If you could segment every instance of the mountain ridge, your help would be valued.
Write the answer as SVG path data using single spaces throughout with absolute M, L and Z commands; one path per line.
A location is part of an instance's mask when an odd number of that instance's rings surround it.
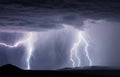
M 69 68 L 65 68 L 56 70 L 43 70 L 45 71 L 41 70 L 23 70 L 16 66 L 9 64 L 5 65 L 4 64 L 1 68 L 0 66 L 0 75 L 7 75 L 20 76 L 18 75 L 23 76 L 50 76 L 48 77 L 53 76 L 67 76 L 72 77 L 70 76 L 75 77 L 80 76 L 84 77 L 88 76 L 86 77 L 92 77 L 90 76 L 95 77 L 101 76 L 104 77 L 111 77 L 111 76 L 113 77 L 118 76 L 116 77 L 120 76 L 120 70 L 112 70 L 111 68 L 107 67 L 98 67 L 96 66 L 80 68 L 82 67 Z M 86 68 L 85 69 L 85 70 L 82 69 Z M 95 68 L 100 68 L 98 69 Z M 90 69 L 95 69 L 93 70 Z

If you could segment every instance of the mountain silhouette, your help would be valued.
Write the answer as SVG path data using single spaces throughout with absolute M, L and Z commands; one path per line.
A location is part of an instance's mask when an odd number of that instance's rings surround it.
M 19 70 L 23 70 L 19 68 L 18 67 L 11 64 L 7 64 L 5 65 L 4 65 L 0 67 L 0 71 L 10 71 L 17 70 L 15 71 Z
M 55 76 L 59 76 L 63 77 L 61 76 L 78 77 L 76 76 L 81 77 L 79 76 L 86 77 L 92 77 L 90 76 L 95 77 L 99 77 L 97 76 L 106 77 L 112 77 L 110 76 L 114 77 L 118 77 L 118 76 L 120 77 L 120 70 L 115 70 L 115 69 L 113 70 L 112 68 L 106 67 L 90 66 L 84 67 L 67 68 L 60 69 L 56 70 L 23 70 L 16 66 L 9 64 L 5 65 L 4 65 L 0 67 L 0 75 L 8 75 L 19 76 L 19 75 L 22 76 L 31 76 L 31 75 L 35 77 L 36 76 L 49 76 L 47 77 Z M 1 77 L 3 76 L 0 76 Z

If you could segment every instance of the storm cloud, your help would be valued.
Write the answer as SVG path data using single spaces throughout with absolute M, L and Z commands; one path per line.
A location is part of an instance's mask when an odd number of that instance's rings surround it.
M 17 31 L 21 30 L 26 31 L 39 31 L 49 29 L 58 29 L 63 27 L 62 24 L 70 24 L 70 25 L 75 27 L 79 29 L 83 26 L 83 22 L 88 19 L 92 19 L 99 20 L 99 19 L 119 21 L 120 16 L 119 13 L 120 12 L 119 7 L 120 2 L 116 1 L 111 1 L 113 0 L 107 1 L 102 1 L 104 0 L 99 1 L 95 1 L 95 0 L 85 2 L 85 1 L 72 0 L 66 1 L 68 0 L 44 0 L 29 0 L 31 1 L 25 0 L 11 0 L 13 1 L 7 0 L 8 1 L 1 0 L 0 3 L 0 24 L 1 30 L 6 30 L 6 26 L 8 31 L 8 29 L 12 30 L 17 30 Z

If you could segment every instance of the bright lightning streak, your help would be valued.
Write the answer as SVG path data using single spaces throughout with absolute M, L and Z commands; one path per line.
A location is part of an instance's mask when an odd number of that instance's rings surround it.
M 17 42 L 13 45 L 9 45 L 5 43 L 0 43 L 0 45 L 11 48 L 13 48 L 17 47 L 25 41 L 19 41 Z
M 85 45 L 84 49 L 85 53 L 85 55 L 87 58 L 89 62 L 89 65 L 92 66 L 92 61 L 89 55 L 88 51 L 88 47 L 89 45 L 84 35 L 85 31 L 82 31 L 78 30 L 75 28 L 69 25 L 65 24 L 63 24 L 63 26 L 65 29 L 77 32 L 77 37 L 75 38 L 77 38 L 74 43 L 70 51 L 70 60 L 72 63 L 73 68 L 74 67 L 78 66 L 79 67 L 81 63 L 81 61 L 79 57 L 80 57 L 80 53 L 79 55 L 78 51 L 79 53 L 78 49 L 80 44 L 84 43 Z M 77 65 L 76 62 L 74 59 L 78 60 L 77 61 Z
M 81 64 L 80 59 L 78 54 L 78 50 L 76 49 L 78 49 L 81 42 L 84 42 L 85 44 L 85 54 L 89 61 L 89 65 L 91 66 L 92 65 L 92 61 L 90 57 L 88 52 L 88 48 L 89 44 L 88 43 L 83 35 L 82 31 L 79 31 L 78 33 L 78 37 L 77 41 L 73 44 L 73 46 L 71 50 L 71 54 L 70 58 L 72 59 L 70 59 L 72 62 L 72 66 L 75 67 L 75 63 L 76 64 L 73 58 L 75 54 L 75 58 L 79 61 L 78 62 L 77 66 L 80 66 L 80 62 Z
M 81 37 L 81 38 L 85 44 L 85 49 L 86 57 L 87 57 L 89 61 L 89 65 L 92 66 L 92 61 L 90 57 L 88 52 L 88 48 L 89 44 L 88 43 L 84 37 L 83 34 Z M 82 32 L 80 33 L 82 34 Z
M 72 62 L 72 66 L 75 67 L 75 63 L 73 58 L 74 54 L 75 56 L 78 61 L 78 66 L 80 66 L 80 60 L 78 54 L 77 49 L 81 41 L 81 32 L 80 34 L 77 41 L 75 42 L 71 50 L 71 51 L 70 55 L 71 54 L 70 58 L 72 59 L 70 59 Z
M 18 47 L 20 44 L 21 46 L 21 44 L 26 46 L 27 54 L 26 63 L 27 61 L 27 68 L 29 71 L 30 67 L 30 59 L 32 55 L 33 49 L 33 44 L 34 40 L 33 42 L 34 38 L 33 34 L 34 33 L 30 32 L 28 33 L 27 34 L 26 38 L 25 38 L 22 40 L 17 41 L 14 45 L 9 45 L 5 43 L 0 43 L 0 45 L 7 47 L 12 48 Z M 35 35 L 36 34 L 34 34 L 34 35 Z
M 34 37 L 32 32 L 28 35 L 28 39 L 26 40 L 27 52 L 28 50 L 27 57 L 27 68 L 29 71 L 30 67 L 30 60 L 32 55 L 33 49 L 33 43 Z

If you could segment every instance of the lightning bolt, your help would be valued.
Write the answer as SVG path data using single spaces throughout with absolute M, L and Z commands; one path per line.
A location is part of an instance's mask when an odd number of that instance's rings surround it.
M 85 55 L 87 58 L 89 62 L 89 66 L 92 66 L 92 61 L 89 55 L 88 50 L 89 44 L 84 35 L 85 35 L 85 31 L 81 31 L 77 29 L 72 26 L 65 24 L 63 24 L 63 26 L 65 29 L 77 32 L 77 36 L 75 41 L 70 51 L 70 60 L 72 63 L 73 68 L 74 67 L 78 66 L 76 67 L 80 67 L 81 62 L 80 58 L 80 54 L 77 52 L 79 52 L 78 49 L 80 44 L 84 43 L 85 44 L 84 49 Z M 77 64 L 75 60 L 75 58 L 77 60 Z
M 75 63 L 76 64 L 73 58 L 74 58 L 75 55 L 75 59 L 76 58 L 78 62 L 77 66 L 78 66 L 79 68 L 81 61 L 78 54 L 79 51 L 76 49 L 78 49 L 80 44 L 82 43 L 80 42 L 84 42 L 85 44 L 84 51 L 85 49 L 85 54 L 88 59 L 90 67 L 92 65 L 92 61 L 89 55 L 88 51 L 88 47 L 89 45 L 83 34 L 83 31 L 78 31 L 77 37 L 78 35 L 77 39 L 78 38 L 75 43 L 74 43 L 72 47 L 71 51 L 70 55 L 71 53 L 70 59 L 72 63 L 72 66 L 75 67 Z
M 33 44 L 34 40 L 33 42 L 35 34 L 32 33 L 32 32 L 28 35 L 28 39 L 24 42 L 26 42 L 26 46 L 28 47 L 26 47 L 28 52 L 27 55 L 27 68 L 29 71 L 30 67 L 30 60 L 32 55 L 33 49 Z
M 78 66 L 80 66 L 80 60 L 78 55 L 77 48 L 78 48 L 81 41 L 81 34 L 80 32 L 77 42 L 75 42 L 71 50 L 70 57 L 72 59 L 70 59 L 72 62 L 72 66 L 75 67 L 75 62 L 73 58 L 74 54 L 75 56 L 78 61 Z
M 5 43 L 0 43 L 0 45 L 10 48 L 14 48 L 19 46 L 20 45 L 25 45 L 26 47 L 27 53 L 26 57 L 27 67 L 28 71 L 30 68 L 30 59 L 32 55 L 33 49 L 33 44 L 34 40 L 33 42 L 34 38 L 33 33 L 31 32 L 27 33 L 27 36 L 22 40 L 17 41 L 14 45 L 9 45 Z M 36 34 L 34 34 L 34 35 L 35 35 Z
M 85 44 L 85 49 L 86 57 L 87 57 L 89 62 L 89 66 L 92 66 L 92 61 L 89 55 L 88 50 L 89 45 L 87 41 L 84 36 L 84 32 L 81 32 L 81 38 Z

